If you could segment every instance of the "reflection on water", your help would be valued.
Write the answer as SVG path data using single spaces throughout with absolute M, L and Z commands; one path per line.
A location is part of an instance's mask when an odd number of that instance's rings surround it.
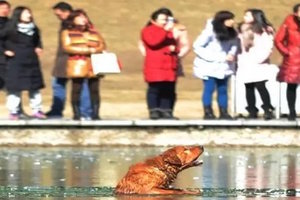
M 204 162 L 203 166 L 189 169 L 179 174 L 174 186 L 180 188 L 201 188 L 203 196 L 168 197 L 132 196 L 114 197 L 113 190 L 117 182 L 126 172 L 129 166 L 150 156 L 157 155 L 167 148 L 145 147 L 118 148 L 108 147 L 106 148 L 66 148 L 56 149 L 46 148 L 34 149 L 26 148 L 20 149 L 10 148 L 0 149 L 0 197 L 23 197 L 21 196 L 52 199 L 125 199 L 141 200 L 148 199 L 214 199 L 218 197 L 222 199 L 238 199 L 251 198 L 260 199 L 267 197 L 292 199 L 300 195 L 300 149 L 293 148 L 207 148 L 201 158 Z

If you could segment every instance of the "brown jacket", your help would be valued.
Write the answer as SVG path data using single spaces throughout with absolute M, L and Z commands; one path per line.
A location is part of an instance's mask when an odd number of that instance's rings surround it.
M 65 52 L 68 53 L 68 64 L 66 65 L 76 65 L 84 60 L 86 62 L 88 73 L 82 77 L 90 78 L 88 77 L 94 77 L 92 70 L 90 59 L 90 55 L 94 53 L 101 53 L 105 48 L 105 43 L 103 39 L 100 34 L 96 31 L 93 30 L 89 31 L 83 32 L 72 30 L 64 30 L 61 37 L 62 41 L 62 46 Z M 72 78 L 73 77 L 67 74 L 67 76 Z

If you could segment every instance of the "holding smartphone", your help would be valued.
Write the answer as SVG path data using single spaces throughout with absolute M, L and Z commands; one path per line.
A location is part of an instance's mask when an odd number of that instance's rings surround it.
M 174 20 L 174 18 L 169 16 L 167 19 L 167 22 L 165 26 L 165 30 L 169 30 L 168 31 L 172 29 L 173 29 L 174 25 L 175 18 Z

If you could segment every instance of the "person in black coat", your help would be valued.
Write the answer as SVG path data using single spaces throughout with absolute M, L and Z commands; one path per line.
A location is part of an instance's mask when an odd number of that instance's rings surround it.
M 5 84 L 4 79 L 5 79 L 6 65 L 6 57 L 4 53 L 5 50 L 4 45 L 4 40 L 1 39 L 0 42 L 0 89 L 3 89 Z M 2 31 L 8 21 L 8 16 L 10 12 L 10 4 L 6 1 L 0 1 L 0 31 Z
M 33 117 L 41 119 L 46 117 L 41 110 L 42 98 L 39 90 L 44 87 L 44 83 L 38 56 L 42 53 L 41 42 L 39 30 L 33 20 L 33 17 L 30 9 L 23 6 L 19 6 L 14 9 L 13 14 L 11 18 L 0 35 L 0 37 L 5 38 L 5 54 L 8 58 L 7 63 L 7 70 L 5 79 L 7 92 L 8 92 L 7 102 L 7 106 L 10 112 L 10 119 L 19 119 L 19 108 L 21 100 L 21 91 L 29 91 L 30 99 L 30 105 L 33 111 Z

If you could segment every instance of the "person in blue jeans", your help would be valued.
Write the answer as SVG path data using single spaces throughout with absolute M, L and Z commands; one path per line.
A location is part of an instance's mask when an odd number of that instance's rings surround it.
M 52 104 L 51 109 L 47 114 L 48 117 L 53 118 L 59 118 L 63 117 L 63 112 L 65 104 L 66 98 L 66 86 L 68 79 L 66 78 L 53 77 L 52 81 L 53 95 L 53 100 Z M 90 98 L 89 90 L 87 82 L 87 80 L 85 80 L 82 88 L 80 100 L 81 104 L 80 105 L 81 116 L 85 119 L 90 119 L 91 117 L 91 104 L 89 100 Z
M 50 111 L 46 113 L 48 118 L 62 118 L 66 99 L 66 86 L 68 79 L 66 73 L 66 68 L 68 56 L 64 51 L 62 47 L 61 40 L 58 40 L 58 46 L 55 63 L 55 66 L 52 73 L 53 76 L 52 81 L 53 96 L 52 105 Z M 58 39 L 61 35 L 61 32 L 65 25 L 65 21 L 73 10 L 71 5 L 65 2 L 59 2 L 53 6 L 53 10 L 55 15 L 61 20 L 61 25 L 60 29 L 58 33 Z M 90 118 L 91 114 L 91 109 L 90 96 L 87 81 L 85 80 L 82 87 L 81 96 L 81 101 L 80 108 L 82 117 L 86 118 Z
M 207 25 L 202 32 L 197 38 L 193 45 L 193 49 L 196 55 L 194 62 L 194 76 L 203 80 L 204 86 L 202 99 L 204 108 L 204 119 L 214 119 L 216 118 L 212 109 L 212 102 L 213 92 L 217 89 L 217 100 L 219 108 L 220 119 L 233 119 L 227 112 L 228 105 L 228 98 L 227 89 L 228 79 L 235 71 L 235 60 L 238 47 L 238 40 L 237 33 L 233 27 L 234 23 L 234 14 L 228 11 L 220 11 L 215 14 L 214 18 L 207 21 Z

